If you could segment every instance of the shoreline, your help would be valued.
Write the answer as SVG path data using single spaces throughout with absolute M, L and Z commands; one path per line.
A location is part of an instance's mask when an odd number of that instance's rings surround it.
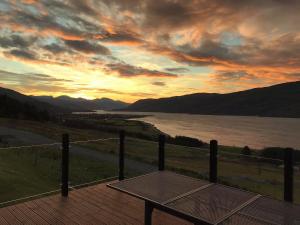
M 195 138 L 201 141 L 208 142 L 209 142 L 209 140 L 205 140 L 194 136 L 183 135 L 179 134 L 172 134 L 168 132 L 163 130 L 154 123 L 152 123 L 148 121 L 144 121 L 143 118 L 149 117 L 153 117 L 156 115 L 149 113 L 156 113 L 169 114 L 169 113 L 165 112 L 146 112 L 124 111 L 117 111 L 93 110 L 95 111 L 89 113 L 85 112 L 79 112 L 75 113 L 78 115 L 83 114 L 96 115 L 94 116 L 100 115 L 108 117 L 123 119 L 131 121 L 135 121 L 143 123 L 146 125 L 151 126 L 156 129 L 168 136 L 175 138 L 177 136 L 181 136 L 189 138 Z M 197 114 L 181 113 L 177 113 L 173 112 L 175 113 L 171 113 L 173 115 L 177 114 L 181 115 L 202 116 L 212 117 L 210 116 L 230 117 L 235 119 L 238 118 L 253 118 L 260 119 L 264 118 L 271 119 L 275 118 L 278 119 L 294 119 L 299 119 L 300 121 L 300 118 L 278 117 L 271 117 L 253 116 L 249 116 L 221 115 L 217 115 Z M 266 148 L 288 148 L 286 147 L 279 146 L 273 145 L 275 146 L 269 145 L 271 146 L 267 146 L 257 147 L 251 148 L 252 151 L 257 152 L 264 150 Z M 248 145 L 243 145 L 223 144 L 225 145 L 221 145 L 221 146 L 241 149 L 247 146 L 248 147 L 252 147 Z M 130 113 L 148 113 L 150 114 L 132 114 Z M 294 150 L 299 151 L 300 151 L 300 149 L 294 148 Z M 116 113 L 115 112 L 121 112 L 119 113 L 114 114 Z

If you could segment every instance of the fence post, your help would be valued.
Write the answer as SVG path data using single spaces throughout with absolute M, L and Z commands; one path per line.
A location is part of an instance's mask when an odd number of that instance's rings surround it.
M 218 142 L 215 140 L 211 140 L 210 143 L 210 171 L 209 181 L 213 183 L 216 183 L 217 181 L 217 162 L 218 146 Z
M 159 144 L 158 161 L 158 169 L 159 171 L 163 171 L 165 168 L 165 135 L 161 134 L 159 136 Z
M 284 152 L 284 200 L 289 202 L 293 202 L 293 174 L 294 170 L 293 154 L 293 149 L 291 148 L 286 148 Z
M 119 133 L 119 180 L 123 180 L 124 178 L 124 149 L 125 135 L 125 131 L 123 130 L 122 129 Z
M 62 175 L 61 180 L 62 178 L 61 192 L 62 196 L 67 197 L 68 195 L 68 189 L 69 171 L 69 134 L 63 134 L 62 137 Z

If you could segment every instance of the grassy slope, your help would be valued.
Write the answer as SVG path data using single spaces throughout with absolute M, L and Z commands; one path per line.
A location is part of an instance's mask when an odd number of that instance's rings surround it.
M 37 167 L 35 163 L 35 152 L 19 155 L 10 151 L 8 158 L 3 151 L 0 160 L 0 179 L 3 180 L 0 190 L 4 191 L 10 190 L 2 199 L 10 199 L 14 197 L 27 195 L 52 189 L 58 187 L 58 173 L 53 171 L 59 171 L 57 160 L 42 155 Z M 283 181 L 283 169 L 271 162 L 257 161 L 252 161 L 247 158 L 238 158 L 231 155 L 222 154 L 219 158 L 219 173 L 220 181 L 225 183 L 282 199 Z M 170 169 L 186 174 L 198 177 L 208 177 L 208 151 L 186 147 L 170 145 L 166 145 L 166 166 Z M 12 126 L 19 129 L 24 129 L 36 132 L 60 141 L 60 134 L 66 132 L 70 133 L 72 140 L 82 140 L 111 137 L 117 137 L 117 134 L 92 130 L 70 128 L 51 123 L 45 124 L 27 121 L 9 121 L 5 119 L 0 119 L 0 125 Z M 72 182 L 80 183 L 116 174 L 116 169 L 104 162 L 101 163 L 79 158 L 72 160 L 73 164 L 71 167 L 71 177 L 75 177 Z M 126 143 L 126 153 L 128 157 L 134 158 L 144 162 L 153 163 L 157 163 L 157 143 L 134 139 L 132 138 L 127 138 Z M 81 145 L 100 151 L 103 151 L 117 154 L 117 147 L 116 142 L 96 142 Z M 138 132 L 149 132 L 152 136 L 156 131 L 149 128 L 142 127 L 137 124 L 133 125 L 131 121 L 107 121 L 105 122 Z M 295 173 L 295 198 L 300 203 L 300 175 L 299 171 Z M 224 152 L 236 152 L 241 150 L 236 148 L 223 147 Z M 21 186 L 22 192 L 18 192 Z

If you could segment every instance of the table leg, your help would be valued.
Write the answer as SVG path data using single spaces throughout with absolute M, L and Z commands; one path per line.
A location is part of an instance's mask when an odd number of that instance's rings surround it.
M 151 203 L 147 201 L 145 201 L 145 209 L 144 224 L 147 225 L 151 225 L 152 223 L 152 217 L 153 207 Z

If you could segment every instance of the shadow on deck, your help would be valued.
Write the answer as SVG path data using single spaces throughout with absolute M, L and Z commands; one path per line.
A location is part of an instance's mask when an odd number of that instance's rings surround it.
M 64 198 L 59 194 L 46 197 L 6 207 L 0 209 L 0 225 L 11 225 L 28 224 L 32 225 L 36 224 L 47 225 L 51 224 L 72 225 L 100 225 L 104 224 L 109 225 L 140 225 L 144 224 L 144 201 L 138 199 L 106 187 L 106 183 L 95 185 L 71 191 L 68 198 Z M 153 215 L 153 224 L 158 225 L 187 225 L 191 223 L 185 221 L 161 212 L 154 210 Z

